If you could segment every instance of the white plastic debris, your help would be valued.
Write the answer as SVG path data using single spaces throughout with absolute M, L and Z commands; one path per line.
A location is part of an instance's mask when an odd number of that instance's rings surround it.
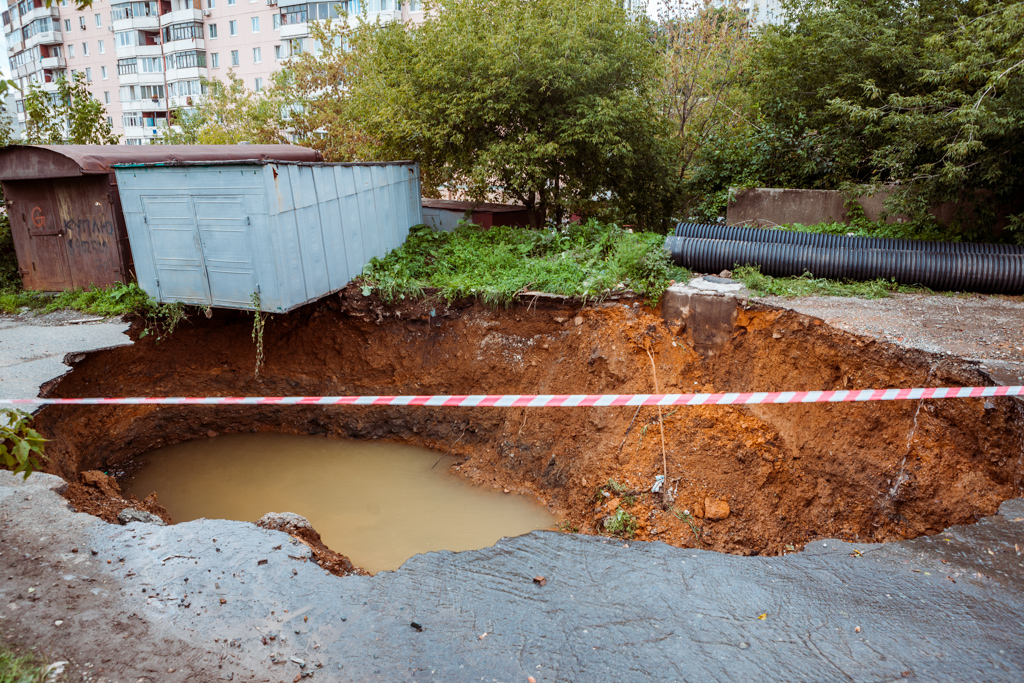
M 651 490 L 652 493 L 659 493 L 665 481 L 664 475 L 657 475 L 655 478 L 655 482 L 652 487 Z

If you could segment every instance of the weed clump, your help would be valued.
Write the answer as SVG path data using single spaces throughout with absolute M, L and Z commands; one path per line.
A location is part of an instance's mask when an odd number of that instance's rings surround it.
M 509 304 L 523 291 L 532 290 L 597 300 L 617 290 L 631 289 L 656 303 L 672 280 L 687 281 L 689 272 L 672 265 L 664 250 L 664 235 L 650 233 L 633 233 L 616 225 L 590 221 L 557 229 L 534 230 L 500 225 L 486 230 L 475 225 L 461 224 L 453 233 L 437 232 L 426 226 L 412 227 L 405 243 L 382 259 L 374 259 L 364 268 L 361 283 L 364 296 L 376 291 L 385 301 L 421 296 L 426 288 L 436 288 L 442 298 L 477 297 L 490 305 Z
M 772 295 L 788 298 L 811 296 L 857 297 L 868 299 L 886 298 L 895 293 L 934 293 L 926 287 L 902 285 L 893 281 L 882 279 L 867 281 L 842 281 L 816 278 L 810 273 L 805 273 L 801 276 L 775 277 L 762 274 L 757 266 L 747 266 L 736 267 L 732 272 L 734 278 L 740 281 L 750 290 L 759 296 Z
M 625 538 L 629 538 L 633 536 L 637 529 L 636 517 L 621 507 L 618 507 L 614 513 L 606 518 L 604 522 L 604 526 L 605 530 L 613 535 Z

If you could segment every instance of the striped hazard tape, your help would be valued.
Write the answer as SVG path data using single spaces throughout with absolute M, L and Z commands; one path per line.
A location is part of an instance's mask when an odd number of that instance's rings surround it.
M 281 397 L 161 397 L 0 399 L 0 406 L 55 405 L 330 405 L 472 407 L 554 407 L 675 406 L 816 403 L 880 401 L 1018 396 L 1024 394 L 1023 386 L 987 386 L 979 387 L 917 388 L 860 390 L 763 392 L 739 393 L 547 395 L 417 395 L 395 396 L 303 396 Z

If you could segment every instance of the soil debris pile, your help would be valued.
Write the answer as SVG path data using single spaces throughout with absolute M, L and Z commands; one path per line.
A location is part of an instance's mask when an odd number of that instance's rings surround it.
M 820 538 L 882 542 L 934 533 L 954 524 L 971 523 L 1022 491 L 1022 414 L 1020 401 L 1004 398 L 913 402 L 675 407 L 658 411 L 656 407 L 516 408 L 455 408 L 416 406 L 53 406 L 38 413 L 37 426 L 47 436 L 51 470 L 73 481 L 81 470 L 128 466 L 135 455 L 209 433 L 282 432 L 410 443 L 460 457 L 452 470 L 484 485 L 536 495 L 564 520 L 562 530 L 638 538 L 744 554 L 781 554 Z M 666 393 L 855 389 L 992 384 L 976 367 L 958 359 L 901 349 L 836 330 L 809 316 L 765 306 L 739 308 L 730 331 L 694 348 L 694 325 L 669 324 L 635 298 L 582 307 L 571 301 L 540 297 L 501 310 L 470 299 L 446 303 L 427 297 L 389 306 L 351 286 L 336 296 L 268 320 L 264 334 L 265 366 L 253 377 L 252 317 L 218 309 L 210 320 L 198 315 L 158 344 L 147 336 L 133 346 L 90 353 L 51 390 L 53 396 L 239 396 L 441 394 L 569 394 L 636 393 Z M 667 471 L 658 493 L 650 490 Z
M 295 513 L 288 512 L 280 513 L 272 512 L 265 515 L 255 523 L 258 526 L 265 529 L 280 531 L 288 534 L 304 544 L 312 550 L 315 560 L 319 566 L 329 572 L 338 576 L 359 575 L 369 575 L 365 571 L 353 565 L 349 558 L 328 548 L 322 541 L 320 535 L 306 518 Z
M 88 470 L 79 473 L 78 480 L 70 482 L 64 495 L 76 511 L 91 514 L 113 524 L 121 524 L 133 521 L 149 521 L 143 516 L 129 514 L 134 511 L 151 515 L 167 524 L 172 523 L 170 515 L 157 501 L 157 493 L 152 493 L 140 501 L 135 495 L 125 496 L 115 478 L 97 470 Z

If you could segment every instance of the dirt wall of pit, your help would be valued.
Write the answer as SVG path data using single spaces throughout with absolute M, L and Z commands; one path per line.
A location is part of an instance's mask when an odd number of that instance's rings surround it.
M 676 499 L 671 507 L 645 492 L 664 466 L 657 408 L 506 408 L 191 406 L 48 407 L 38 414 L 37 425 L 48 439 L 49 470 L 71 480 L 82 470 L 127 468 L 136 455 L 170 443 L 228 433 L 271 431 L 360 439 L 383 439 L 426 446 L 464 458 L 454 469 L 480 483 L 533 493 L 566 519 L 565 528 L 600 534 L 605 518 L 621 506 L 637 518 L 637 537 L 744 554 L 781 553 L 817 538 L 881 541 L 929 534 L 994 513 L 1000 502 L 1021 493 L 1024 431 L 1020 401 L 1004 398 L 881 403 L 687 407 L 663 409 L 666 471 Z M 505 309 L 491 309 L 472 301 L 419 300 L 389 307 L 351 287 L 337 295 L 266 322 L 265 364 L 256 378 L 251 314 L 216 310 L 211 319 L 193 315 L 167 338 L 139 337 L 143 322 L 133 323 L 134 346 L 89 353 L 48 392 L 52 396 L 192 396 L 392 394 L 653 393 L 652 359 L 661 392 L 818 390 L 991 384 L 982 372 L 958 359 L 902 350 L 842 332 L 795 312 L 763 307 L 741 308 L 732 332 L 714 348 L 695 351 L 686 330 L 629 298 L 585 307 L 566 301 L 533 300 Z M 618 482 L 623 493 L 600 494 L 610 478 Z M 692 525 L 674 513 L 688 509 Z

